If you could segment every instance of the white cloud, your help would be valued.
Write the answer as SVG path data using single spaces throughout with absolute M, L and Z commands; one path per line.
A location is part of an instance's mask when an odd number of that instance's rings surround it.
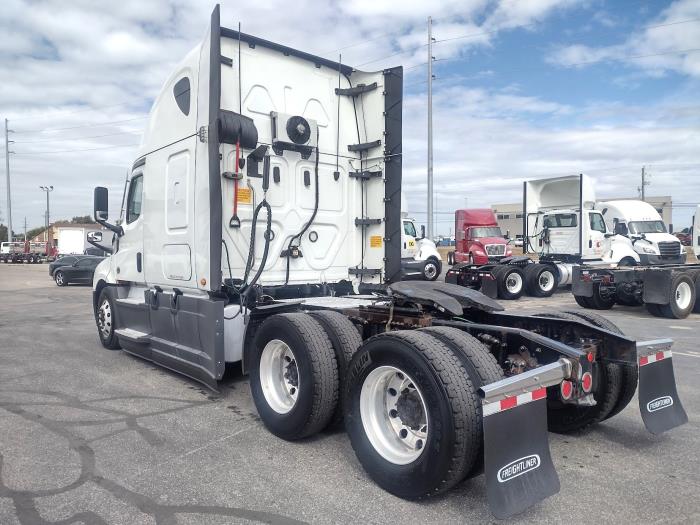
M 700 78 L 700 24 L 697 20 L 700 16 L 700 3 L 696 0 L 678 0 L 665 9 L 656 19 L 650 21 L 646 28 L 641 31 L 634 31 L 624 42 L 615 45 L 596 47 L 581 45 L 570 45 L 559 48 L 547 58 L 550 63 L 566 67 L 585 67 L 598 62 L 607 61 L 621 62 L 627 66 L 641 69 L 650 75 L 657 76 L 667 71 L 672 71 Z M 691 50 L 685 54 L 675 52 Z M 677 22 L 693 21 L 686 23 Z

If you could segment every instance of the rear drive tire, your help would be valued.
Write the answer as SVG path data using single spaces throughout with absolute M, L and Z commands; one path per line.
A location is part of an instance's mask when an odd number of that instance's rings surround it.
M 593 308 L 591 302 L 590 303 L 591 298 L 583 296 L 575 295 L 574 296 L 575 301 L 578 305 L 584 308 L 589 309 Z
M 610 419 L 622 411 L 630 402 L 634 396 L 638 385 L 638 369 L 637 365 L 627 364 L 614 364 L 620 369 L 621 379 L 621 387 L 619 397 L 610 413 L 603 419 Z M 598 314 L 591 312 L 569 311 L 563 311 L 565 313 L 579 317 L 585 321 L 595 326 L 623 336 L 625 334 L 613 322 Z
M 619 366 L 614 364 L 608 364 L 596 363 L 594 372 L 596 379 L 592 393 L 597 403 L 593 406 L 581 406 L 563 403 L 558 400 L 548 398 L 547 405 L 548 426 L 550 431 L 565 434 L 582 430 L 605 419 L 612 411 L 620 398 L 622 386 L 622 372 Z M 539 316 L 580 321 L 582 317 L 572 312 L 548 312 L 535 315 Z
M 553 266 L 537 263 L 533 264 L 529 264 L 524 267 L 525 283 L 526 289 L 528 294 L 535 297 L 549 297 L 555 292 L 558 286 L 558 273 Z
M 685 319 L 695 307 L 696 299 L 696 283 L 686 274 L 680 273 L 672 277 L 670 294 L 669 295 L 670 304 L 659 305 L 659 311 L 663 317 L 674 319 Z
M 64 275 L 62 271 L 56 271 L 54 274 L 54 279 L 57 285 L 57 286 L 61 287 L 65 286 L 69 283 L 68 282 Z
M 524 292 L 525 286 L 525 279 L 522 271 L 518 266 L 502 265 L 497 265 L 492 271 L 496 280 L 497 286 L 497 293 L 499 298 L 507 300 L 514 300 L 520 298 Z
M 695 277 L 695 297 L 696 295 L 695 304 L 693 310 L 694 313 L 700 313 L 700 302 L 697 297 L 700 297 L 700 271 Z
M 454 256 L 454 252 L 448 252 L 447 257 L 447 262 L 449 266 L 451 266 L 455 264 Z
M 460 359 L 468 374 L 470 379 L 476 390 L 482 386 L 504 379 L 504 372 L 487 347 L 474 337 L 456 328 L 448 327 L 430 327 L 418 330 L 438 339 L 452 349 Z M 480 474 L 483 470 L 483 417 L 481 403 L 477 412 L 479 435 L 479 453 L 472 469 L 467 473 L 466 478 Z
M 271 433 L 285 440 L 296 440 L 315 434 L 328 425 L 337 406 L 338 394 L 338 366 L 332 345 L 321 324 L 309 315 L 301 313 L 285 313 L 271 316 L 259 326 L 255 339 L 255 346 L 251 360 L 250 381 L 252 396 L 262 422 Z
M 397 331 L 380 334 L 367 340 L 354 356 L 349 369 L 345 414 L 346 429 L 358 459 L 368 474 L 380 487 L 401 498 L 418 499 L 439 494 L 456 485 L 473 466 L 479 449 L 478 400 L 474 386 L 455 352 L 430 335 L 416 331 Z
M 362 344 L 362 339 L 355 325 L 344 315 L 338 312 L 329 310 L 309 312 L 310 316 L 320 323 L 327 335 L 332 345 L 336 358 L 338 374 L 339 394 L 338 405 L 328 426 L 334 426 L 341 422 L 343 417 L 342 402 L 345 389 L 348 366 L 354 354 Z
M 603 296 L 600 289 L 600 283 L 593 283 L 593 294 L 590 299 L 590 303 L 593 309 L 600 310 L 609 310 L 614 306 L 615 302 L 614 298 L 606 297 Z
M 114 314 L 115 310 L 113 302 L 105 287 L 99 294 L 95 316 L 96 324 L 100 341 L 103 347 L 110 350 L 117 350 L 121 348 L 118 338 L 115 332 Z

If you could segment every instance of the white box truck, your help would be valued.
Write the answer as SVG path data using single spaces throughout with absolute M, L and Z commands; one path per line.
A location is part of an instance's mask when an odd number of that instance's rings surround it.
M 649 431 L 660 433 L 688 420 L 676 392 L 669 341 L 636 342 L 596 315 L 557 312 L 538 317 L 504 312 L 499 304 L 477 292 L 439 282 L 401 282 L 401 164 L 402 68 L 366 72 L 220 26 L 217 6 L 204 39 L 173 72 L 154 103 L 139 154 L 131 166 L 124 221 L 120 226 L 109 222 L 107 188 L 95 188 L 95 218 L 114 233 L 110 256 L 94 271 L 94 309 L 99 338 L 106 349 L 122 349 L 216 388 L 227 363 L 239 363 L 250 376 L 251 393 L 263 424 L 286 441 L 304 438 L 343 418 L 354 452 L 372 480 L 402 498 L 415 499 L 442 493 L 485 468 L 489 503 L 496 517 L 512 516 L 560 489 L 548 447 L 547 428 L 568 433 L 615 415 L 631 401 L 639 383 L 642 419 Z M 663 411 L 643 408 L 661 396 L 673 400 Z M 659 351 L 666 358 L 652 363 L 646 357 Z

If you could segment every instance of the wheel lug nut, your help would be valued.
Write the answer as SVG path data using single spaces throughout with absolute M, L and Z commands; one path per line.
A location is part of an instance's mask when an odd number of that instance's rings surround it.
M 396 418 L 398 415 L 398 413 L 396 409 L 391 409 L 389 413 L 390 417 L 392 418 Z
M 404 428 L 400 430 L 399 434 L 402 439 L 404 439 L 407 437 L 408 433 L 406 429 Z

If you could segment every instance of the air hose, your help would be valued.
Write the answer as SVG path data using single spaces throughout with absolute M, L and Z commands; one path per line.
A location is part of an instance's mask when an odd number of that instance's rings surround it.
M 319 157 L 318 134 L 317 130 L 317 141 L 315 162 L 314 171 L 315 197 L 315 201 L 313 213 L 309 219 L 298 233 L 291 237 L 287 247 L 286 266 L 285 285 L 287 285 L 289 280 L 291 252 L 292 245 L 295 239 L 301 240 L 301 238 L 314 221 L 318 211 L 319 203 Z

